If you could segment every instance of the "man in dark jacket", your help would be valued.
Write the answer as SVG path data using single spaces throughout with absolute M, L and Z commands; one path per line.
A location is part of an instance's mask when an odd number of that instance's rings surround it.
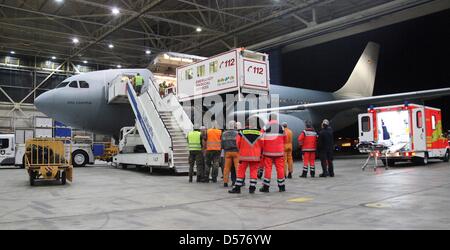
M 334 177 L 333 156 L 334 144 L 333 129 L 329 126 L 329 122 L 326 118 L 322 123 L 322 129 L 319 133 L 318 144 L 318 150 L 322 168 L 323 172 L 318 176 L 323 177 L 328 177 L 326 176 Z
M 225 158 L 223 174 L 224 183 L 224 187 L 228 187 L 229 177 L 231 171 L 231 178 L 233 187 L 236 180 L 236 170 L 239 165 L 239 154 L 236 142 L 236 137 L 238 136 L 238 132 L 236 128 L 236 121 L 230 121 L 229 124 L 228 129 L 222 133 L 221 146 L 224 151 L 224 158 Z

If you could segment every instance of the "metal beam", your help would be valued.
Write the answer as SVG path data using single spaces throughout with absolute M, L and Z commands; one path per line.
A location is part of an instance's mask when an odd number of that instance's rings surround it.
M 253 50 L 267 49 L 272 47 L 286 45 L 281 51 L 285 53 L 306 47 L 344 37 L 371 30 L 433 13 L 450 8 L 450 2 L 446 0 L 396 0 L 380 5 L 326 22 L 322 23 L 284 35 L 259 43 L 246 47 Z
M 225 34 L 216 36 L 212 38 L 203 41 L 195 45 L 184 48 L 179 52 L 188 52 L 195 49 L 199 47 L 203 47 L 210 44 L 217 42 L 228 37 L 230 37 L 236 34 L 241 33 L 248 31 L 252 29 L 259 28 L 283 16 L 291 14 L 295 12 L 306 8 L 311 7 L 315 4 L 321 3 L 319 0 L 312 0 L 287 9 L 276 12 L 271 15 L 262 18 L 254 22 L 245 25 L 241 25 L 241 26 L 230 31 Z
M 199 26 L 197 25 L 191 24 L 184 21 L 180 21 L 164 17 L 153 15 L 148 13 L 146 14 L 141 14 L 142 17 L 150 19 L 154 21 L 155 20 L 177 25 L 194 29 Z M 71 0 L 73 1 L 92 6 L 109 10 L 112 7 L 104 4 L 93 2 L 85 0 Z M 126 9 L 122 9 L 123 12 L 130 15 L 135 15 L 139 13 L 139 12 L 132 10 Z M 222 33 L 214 29 L 211 29 L 207 27 L 203 27 L 203 29 L 214 33 Z M 165 14 L 164 12 L 161 13 Z
M 200 8 L 210 11 L 225 15 L 226 15 L 243 20 L 251 22 L 255 21 L 254 20 L 249 18 L 237 15 L 218 9 L 212 8 L 193 2 L 185 0 L 176 0 L 183 3 L 184 3 Z
M 128 24 L 133 21 L 137 19 L 145 13 L 151 9 L 155 7 L 164 1 L 165 0 L 156 0 L 151 2 L 151 3 L 144 7 L 138 12 L 130 16 L 126 17 L 122 16 L 123 17 L 119 19 L 118 23 L 115 27 L 111 28 L 105 26 L 101 28 L 94 32 L 95 40 L 91 42 L 77 50 L 69 56 L 66 60 L 67 61 L 77 56 L 88 49 L 92 46 L 100 42 L 107 37 Z

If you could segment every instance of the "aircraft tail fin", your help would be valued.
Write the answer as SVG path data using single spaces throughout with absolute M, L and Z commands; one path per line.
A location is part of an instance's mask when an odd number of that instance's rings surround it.
M 365 97 L 372 96 L 373 94 L 374 85 L 379 53 L 379 45 L 373 42 L 369 42 L 366 47 L 364 51 L 358 61 L 353 71 L 347 81 L 345 85 L 340 89 L 333 93 L 342 98 L 350 98 Z

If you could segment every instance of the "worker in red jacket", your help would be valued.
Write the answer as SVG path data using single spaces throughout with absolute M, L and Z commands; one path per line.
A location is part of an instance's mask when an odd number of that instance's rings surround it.
M 261 187 L 260 192 L 269 192 L 269 190 L 272 172 L 272 164 L 275 163 L 276 170 L 277 174 L 277 180 L 280 193 L 286 191 L 285 186 L 284 159 L 284 147 L 286 140 L 286 136 L 283 128 L 277 120 L 277 114 L 270 114 L 270 120 L 263 129 L 263 152 L 264 174 L 264 179 L 262 189 Z
M 312 125 L 310 121 L 305 122 L 306 129 L 299 135 L 298 140 L 298 144 L 301 148 L 303 153 L 303 174 L 299 177 L 306 178 L 308 171 L 308 165 L 310 169 L 310 175 L 313 179 L 315 176 L 315 162 L 317 146 L 317 140 L 318 136 Z
M 236 139 L 236 144 L 239 151 L 239 167 L 238 167 L 236 183 L 233 189 L 228 192 L 231 193 L 241 193 L 241 187 L 244 185 L 245 175 L 248 165 L 250 168 L 250 184 L 249 191 L 252 195 L 256 190 L 257 178 L 257 174 L 258 168 L 260 161 L 263 142 L 261 139 L 261 134 L 259 130 L 251 129 L 245 129 L 240 131 Z

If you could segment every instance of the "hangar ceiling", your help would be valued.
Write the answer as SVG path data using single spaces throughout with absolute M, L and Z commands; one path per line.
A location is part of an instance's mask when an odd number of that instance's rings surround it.
M 236 47 L 249 47 L 255 49 L 260 49 L 281 44 L 301 35 L 315 36 L 311 31 L 322 25 L 330 24 L 332 28 L 334 23 L 347 17 L 353 20 L 363 16 L 377 8 L 389 13 L 424 4 L 444 1 L 417 0 L 232 0 L 48 0 L 0 0 L 0 51 L 6 53 L 13 51 L 19 54 L 79 62 L 86 61 L 103 64 L 145 67 L 155 54 L 161 52 L 170 51 L 190 53 L 205 56 L 209 56 Z M 75 37 L 79 43 L 74 43 Z
M 238 46 L 246 46 L 268 40 L 276 36 L 283 35 L 387 3 L 393 1 L 387 0 L 227 0 L 100 0 L 95 1 L 85 0 L 0 0 L 0 51 L 7 53 L 13 50 L 18 54 L 45 57 L 53 57 L 63 60 L 82 61 L 87 60 L 98 63 L 132 66 L 146 66 L 153 56 L 159 52 L 170 51 L 184 52 L 207 56 Z M 78 44 L 74 43 L 73 38 L 78 39 Z

